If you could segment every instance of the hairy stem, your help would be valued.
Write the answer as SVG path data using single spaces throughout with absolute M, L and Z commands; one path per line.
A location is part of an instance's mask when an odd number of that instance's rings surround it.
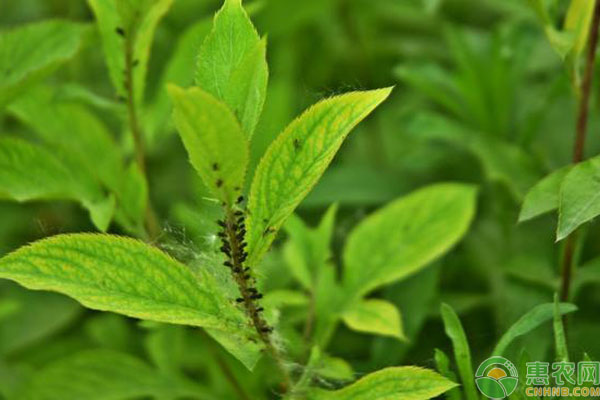
M 124 33 L 125 77 L 124 84 L 127 94 L 126 98 L 129 126 L 133 138 L 135 155 L 136 161 L 146 182 L 148 182 L 146 169 L 145 150 L 143 135 L 139 124 L 134 85 L 133 71 L 137 63 L 133 56 L 133 37 Z M 160 235 L 160 227 L 149 196 L 148 194 L 147 204 L 145 212 L 145 219 L 144 223 L 147 235 L 151 241 L 155 239 Z
M 272 356 L 282 376 L 282 392 L 287 391 L 291 386 L 291 379 L 281 354 L 273 342 L 271 336 L 272 330 L 262 315 L 263 309 L 257 302 L 263 297 L 254 286 L 255 280 L 250 273 L 250 268 L 245 265 L 247 254 L 245 250 L 246 244 L 244 240 L 245 234 L 244 213 L 240 210 L 234 210 L 231 206 L 225 205 L 225 219 L 218 222 L 222 229 L 219 234 L 223 244 L 221 250 L 228 258 L 224 265 L 230 268 L 233 278 L 239 289 L 241 297 L 235 300 L 243 306 L 267 352 Z M 242 201 L 241 196 L 238 203 Z
M 590 96 L 598 39 L 598 35 L 600 23 L 600 1 L 596 0 L 594 6 L 593 17 L 590 29 L 589 38 L 589 44 L 583 79 L 581 83 L 581 88 L 576 127 L 576 135 L 573 156 L 573 163 L 576 164 L 583 160 L 587 127 Z M 568 301 L 570 294 L 570 289 L 573 272 L 574 249 L 577 243 L 577 235 L 575 231 L 567 238 L 564 250 L 561 277 L 561 292 L 560 297 L 561 301 Z

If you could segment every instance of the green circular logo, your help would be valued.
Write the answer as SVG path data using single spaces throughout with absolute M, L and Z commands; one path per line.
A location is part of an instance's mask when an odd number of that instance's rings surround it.
M 518 384 L 518 373 L 516 368 L 512 362 L 500 356 L 495 356 L 489 358 L 481 363 L 476 372 L 475 377 L 476 384 L 480 392 L 487 397 L 491 399 L 504 399 L 514 392 Z

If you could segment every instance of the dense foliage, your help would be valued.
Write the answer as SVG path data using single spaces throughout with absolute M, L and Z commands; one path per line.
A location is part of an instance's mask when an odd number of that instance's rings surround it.
M 304 0 L 247 0 L 29 0 L 2 3 L 0 19 L 0 399 L 284 399 L 422 400 L 437 398 L 476 400 L 483 398 L 474 379 L 478 364 L 492 355 L 511 359 L 523 378 L 529 361 L 581 361 L 600 356 L 597 286 L 600 282 L 599 228 L 593 221 L 600 213 L 600 148 L 596 54 L 600 8 L 593 0 Z M 526 399 L 523 380 L 510 399 Z

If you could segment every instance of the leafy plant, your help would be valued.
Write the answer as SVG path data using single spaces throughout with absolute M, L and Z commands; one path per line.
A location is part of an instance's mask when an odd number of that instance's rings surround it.
M 288 0 L 140 0 L 27 0 L 3 3 L 0 15 L 0 400 L 163 399 L 419 399 L 479 400 L 486 396 L 525 400 L 530 361 L 590 362 L 599 351 L 596 286 L 600 281 L 596 194 L 600 137 L 588 133 L 597 131 L 595 63 L 600 12 L 595 1 L 445 0 L 308 0 L 299 3 Z M 505 357 L 508 376 L 500 383 L 484 368 Z
M 370 215 L 351 232 L 343 253 L 343 272 L 340 278 L 330 259 L 330 245 L 336 210 L 332 206 L 317 229 L 309 228 L 293 213 L 324 173 L 351 130 L 388 97 L 392 88 L 342 94 L 319 102 L 297 117 L 273 140 L 254 169 L 250 169 L 250 148 L 267 93 L 266 39 L 259 36 L 239 0 L 226 0 L 198 52 L 194 84 L 187 88 L 173 84 L 166 85 L 173 105 L 173 120 L 191 162 L 221 217 L 209 228 L 218 242 L 199 260 L 180 260 L 161 249 L 160 227 L 149 194 L 142 116 L 147 109 L 144 96 L 151 43 L 157 25 L 173 1 L 88 1 L 97 22 L 111 81 L 127 116 L 124 131 L 131 135 L 135 163 L 127 164 L 106 126 L 87 108 L 73 102 L 56 101 L 56 89 L 43 85 L 30 88 L 23 83 L 10 83 L 25 95 L 7 97 L 8 111 L 35 133 L 37 141 L 3 137 L 0 146 L 4 168 L 0 174 L 1 193 L 17 201 L 64 199 L 77 201 L 87 209 L 96 228 L 105 233 L 113 222 L 134 238 L 108 234 L 82 233 L 57 235 L 29 244 L 0 259 L 0 277 L 14 281 L 29 289 L 53 291 L 67 295 L 86 307 L 154 322 L 200 327 L 251 371 L 265 352 L 279 371 L 277 391 L 290 398 L 386 399 L 399 396 L 414 400 L 432 398 L 456 385 L 433 371 L 415 367 L 397 367 L 379 370 L 339 390 L 319 386 L 319 379 L 349 380 L 347 363 L 324 353 L 340 320 L 355 331 L 405 340 L 400 312 L 393 303 L 367 296 L 376 289 L 415 274 L 453 247 L 464 236 L 475 213 L 475 187 L 456 183 L 432 185 L 402 197 Z M 47 366 L 13 393 L 34 398 L 60 398 L 201 397 L 203 389 L 171 367 L 167 339 L 158 332 L 149 342 L 149 354 L 157 361 L 158 369 L 117 350 L 83 351 Z M 270 276 L 260 268 L 279 231 L 284 227 L 290 233 L 285 258 L 302 291 L 265 290 Z M 290 345 L 297 320 L 278 317 L 281 309 L 306 303 L 305 335 L 299 346 Z M 59 55 L 49 54 L 41 60 L 33 59 L 20 70 L 43 70 Z M 15 46 L 20 30 L 3 37 L 4 46 Z M 290 362 L 301 362 L 310 354 L 304 372 Z M 221 360 L 224 375 L 232 377 Z M 73 134 L 67 139 L 61 133 L 68 130 Z

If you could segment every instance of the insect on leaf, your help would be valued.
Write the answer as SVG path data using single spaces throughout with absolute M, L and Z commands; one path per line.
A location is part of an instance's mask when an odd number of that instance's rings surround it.
M 330 163 L 346 137 L 353 128 L 390 95 L 391 88 L 362 92 L 354 92 L 334 97 L 320 102 L 310 108 L 288 126 L 269 147 L 258 166 L 251 185 L 249 202 L 248 237 L 249 265 L 257 264 L 268 249 L 275 237 L 277 232 L 289 216 L 314 186 Z
M 135 104 L 141 105 L 144 95 L 147 66 L 155 30 L 160 20 L 170 8 L 174 0 L 87 0 L 95 15 L 102 40 L 105 57 L 111 79 L 118 95 L 125 97 L 127 93 L 123 78 L 126 67 L 126 52 L 130 52 L 133 69 L 132 73 L 133 81 L 133 92 Z
M 197 277 L 185 266 L 159 250 L 136 240 L 117 236 L 93 234 L 70 234 L 51 237 L 21 248 L 0 260 L 0 278 L 12 280 L 30 289 L 55 291 L 70 296 L 89 308 L 119 313 L 127 316 L 161 322 L 244 331 L 245 317 L 240 311 L 213 289 L 213 285 L 206 275 Z
M 187 150 L 192 164 L 199 174 L 205 184 L 217 198 L 232 205 L 243 189 L 245 175 L 249 157 L 249 144 L 233 114 L 226 105 L 210 94 L 198 88 L 183 89 L 170 84 L 169 90 L 174 106 L 174 120 L 183 142 Z

